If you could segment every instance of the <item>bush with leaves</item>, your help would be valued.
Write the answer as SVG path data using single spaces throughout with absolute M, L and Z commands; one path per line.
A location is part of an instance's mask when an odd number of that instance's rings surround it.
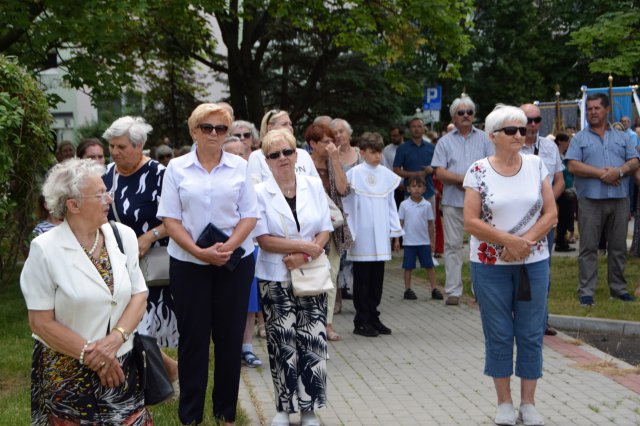
M 24 248 L 36 220 L 34 213 L 42 179 L 55 160 L 52 152 L 55 141 L 51 128 L 52 120 L 47 99 L 34 77 L 18 65 L 15 60 L 0 55 L 0 284 L 15 271 L 16 263 Z

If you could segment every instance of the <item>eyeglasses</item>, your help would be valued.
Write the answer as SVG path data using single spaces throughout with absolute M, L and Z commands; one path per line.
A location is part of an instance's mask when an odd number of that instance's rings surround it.
M 466 110 L 458 110 L 457 113 L 458 116 L 462 116 L 466 114 L 466 115 L 470 116 L 474 115 L 474 110 L 472 109 L 468 109 Z
M 286 157 L 288 157 L 292 155 L 296 152 L 294 149 L 284 149 L 281 151 L 277 151 L 270 153 L 266 155 L 266 158 L 273 160 L 280 158 L 281 154 Z
M 244 133 L 234 133 L 231 135 L 240 139 L 249 139 L 252 137 L 252 133 L 251 132 L 248 132 Z
M 542 117 L 540 116 L 536 116 L 538 117 L 527 117 L 527 124 L 531 124 L 534 123 L 538 124 L 542 121 Z
M 504 132 L 506 134 L 504 135 L 512 136 L 516 135 L 518 131 L 522 137 L 526 135 L 526 127 L 507 126 L 503 128 L 494 130 L 494 133 L 500 132 Z
M 228 126 L 224 125 L 214 125 L 206 123 L 202 124 L 199 124 L 197 127 L 205 134 L 210 135 L 215 129 L 216 135 L 221 136 L 226 135 L 228 130 Z
M 113 190 L 108 192 L 104 192 L 94 195 L 83 195 L 78 198 L 99 198 L 101 203 L 104 204 L 108 204 L 113 201 L 114 194 Z

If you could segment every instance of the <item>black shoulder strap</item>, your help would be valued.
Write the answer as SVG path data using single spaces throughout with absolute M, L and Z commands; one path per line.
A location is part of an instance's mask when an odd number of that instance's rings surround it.
M 109 223 L 112 228 L 119 248 L 122 253 L 125 254 L 121 237 L 114 220 L 110 220 Z

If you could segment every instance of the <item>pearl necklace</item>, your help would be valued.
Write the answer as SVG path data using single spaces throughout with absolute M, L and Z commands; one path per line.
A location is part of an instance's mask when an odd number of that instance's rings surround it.
M 96 229 L 96 235 L 95 240 L 90 250 L 87 251 L 88 255 L 91 256 L 96 249 L 99 241 L 99 229 Z M 86 250 L 86 248 L 81 244 L 82 248 Z

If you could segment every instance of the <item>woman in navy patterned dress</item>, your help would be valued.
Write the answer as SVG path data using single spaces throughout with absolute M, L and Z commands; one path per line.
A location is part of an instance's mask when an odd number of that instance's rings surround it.
M 139 257 L 142 258 L 151 247 L 157 245 L 166 246 L 168 242 L 167 234 L 161 221 L 156 217 L 158 204 L 160 198 L 165 167 L 158 162 L 147 157 L 142 152 L 148 133 L 153 129 L 140 117 L 125 116 L 117 119 L 102 135 L 108 141 L 110 154 L 114 162 L 108 165 L 103 180 L 109 191 L 113 193 L 113 201 L 109 213 L 109 219 L 119 221 L 132 228 L 138 237 Z M 161 347 L 176 347 L 178 342 L 177 322 L 169 286 L 149 287 L 146 312 L 138 328 L 141 333 L 156 337 Z M 168 356 L 163 355 L 166 367 L 172 381 L 177 380 L 177 363 Z

